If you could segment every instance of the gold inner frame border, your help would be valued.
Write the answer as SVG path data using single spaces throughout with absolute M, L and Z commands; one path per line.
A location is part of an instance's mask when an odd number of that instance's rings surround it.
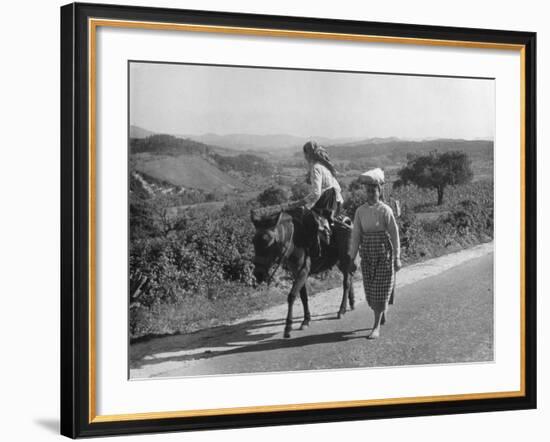
M 525 175 L 526 122 L 525 117 L 526 104 L 525 75 L 526 70 L 525 55 L 526 50 L 525 45 L 517 44 L 414 38 L 338 33 L 329 33 L 257 28 L 134 21 L 89 18 L 88 23 L 88 43 L 89 143 L 89 229 L 88 233 L 89 247 L 89 365 L 89 404 L 88 417 L 89 423 L 111 422 L 208 416 L 236 415 L 240 414 L 311 410 L 436 402 L 523 397 L 526 391 L 525 368 L 525 317 L 526 311 L 525 296 L 525 194 L 526 190 Z M 518 51 L 520 55 L 520 182 L 520 209 L 521 213 L 520 244 L 520 390 L 514 391 L 430 396 L 362 400 L 239 407 L 231 408 L 207 409 L 104 415 L 96 415 L 96 286 L 95 282 L 96 268 L 96 192 L 96 32 L 98 27 L 107 27 L 213 33 L 278 37 L 284 37 L 415 45 L 491 49 Z

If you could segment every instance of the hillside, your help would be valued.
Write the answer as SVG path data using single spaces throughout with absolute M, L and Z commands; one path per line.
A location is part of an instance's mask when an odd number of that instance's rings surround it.
M 266 187 L 275 173 L 294 181 L 295 176 L 303 175 L 303 155 L 300 147 L 272 150 L 268 156 L 248 153 L 242 150 L 231 150 L 226 147 L 215 146 L 187 138 L 180 138 L 170 135 L 157 134 L 144 138 L 131 138 L 130 143 L 131 159 L 137 159 L 136 170 L 156 179 L 167 182 L 172 185 L 185 188 L 225 193 L 237 190 L 242 191 Z M 336 144 L 324 144 L 339 171 L 343 173 L 340 178 L 344 185 L 349 174 L 356 170 L 365 170 L 372 167 L 382 167 L 389 175 L 393 174 L 406 163 L 409 154 L 424 154 L 434 150 L 442 152 L 453 150 L 463 151 L 471 158 L 476 180 L 491 178 L 493 173 L 493 141 L 487 140 L 435 139 L 418 141 L 393 138 L 373 138 L 358 141 Z M 266 146 L 261 142 L 275 142 L 277 138 L 272 136 L 258 137 L 252 135 L 244 137 L 249 141 L 257 137 L 261 147 Z M 280 136 L 279 142 L 297 141 L 299 137 Z M 217 142 L 214 134 L 211 142 Z
M 308 140 L 313 139 L 324 145 L 348 143 L 354 140 L 353 138 L 335 138 L 335 139 L 324 137 L 306 137 L 283 134 L 270 134 L 266 135 L 246 134 L 229 134 L 225 135 L 211 134 L 205 134 L 203 135 L 185 135 L 184 137 L 213 146 L 224 147 L 232 150 L 270 153 L 274 155 L 279 155 L 282 151 L 286 154 L 301 148 Z
M 149 153 L 159 155 L 171 155 L 175 156 L 184 154 L 187 155 L 207 155 L 212 152 L 211 147 L 203 143 L 197 142 L 193 140 L 175 137 L 170 135 L 162 134 L 156 134 L 145 138 L 132 138 L 130 141 L 130 150 L 132 154 L 145 153 Z
M 142 172 L 159 180 L 167 181 L 175 185 L 186 188 L 201 189 L 207 191 L 215 191 L 229 192 L 247 187 L 237 179 L 225 172 L 221 170 L 205 158 L 197 155 L 181 155 L 177 156 L 157 155 L 153 155 L 149 153 L 139 153 L 133 155 L 136 170 Z
M 131 138 L 130 143 L 130 154 L 134 170 L 140 172 L 153 179 L 163 181 L 168 186 L 165 190 L 172 186 L 208 191 L 215 191 L 225 193 L 238 189 L 242 191 L 254 187 L 267 177 L 271 177 L 274 172 L 274 165 L 264 157 L 240 151 L 230 151 L 224 148 L 219 148 L 189 139 L 162 134 L 157 134 L 144 138 Z
M 154 135 L 154 133 L 146 129 L 137 126 L 131 125 L 130 128 L 130 138 L 138 138 L 138 139 L 143 138 L 150 137 L 148 136 Z

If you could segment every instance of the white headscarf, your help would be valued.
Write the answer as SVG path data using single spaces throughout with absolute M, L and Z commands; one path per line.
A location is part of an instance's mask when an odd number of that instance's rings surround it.
M 360 175 L 359 179 L 361 183 L 368 184 L 383 185 L 385 181 L 384 173 L 382 169 L 376 168 L 367 171 Z

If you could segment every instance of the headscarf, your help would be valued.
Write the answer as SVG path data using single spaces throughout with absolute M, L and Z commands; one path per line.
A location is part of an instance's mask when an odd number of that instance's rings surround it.
M 383 185 L 385 181 L 384 173 L 382 169 L 376 168 L 367 171 L 360 175 L 359 179 L 361 183 L 366 184 L 378 185 L 379 187 Z
M 304 154 L 305 154 L 314 161 L 318 162 L 325 166 L 331 173 L 335 178 L 337 173 L 331 161 L 327 152 L 323 147 L 319 145 L 314 141 L 309 141 L 304 144 L 303 148 Z M 310 180 L 308 174 L 308 182 Z
M 359 182 L 363 184 L 370 185 L 374 185 L 378 187 L 380 194 L 380 201 L 386 201 L 386 193 L 384 187 L 385 182 L 385 178 L 383 170 L 379 168 L 374 168 L 376 169 L 371 169 L 365 172 L 359 176 Z

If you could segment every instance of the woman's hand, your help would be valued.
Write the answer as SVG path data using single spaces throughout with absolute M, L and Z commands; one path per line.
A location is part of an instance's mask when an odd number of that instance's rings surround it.
M 402 267 L 402 264 L 400 258 L 395 258 L 395 264 L 394 262 L 395 271 L 399 271 Z

